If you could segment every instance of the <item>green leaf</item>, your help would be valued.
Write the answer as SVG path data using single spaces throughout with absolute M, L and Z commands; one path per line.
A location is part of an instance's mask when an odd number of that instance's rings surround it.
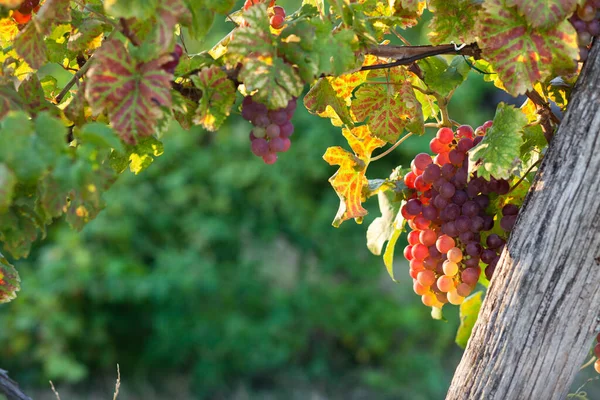
M 10 206 L 12 202 L 17 181 L 15 174 L 9 169 L 7 165 L 0 163 L 0 213 L 5 212 Z
M 532 125 L 524 128 L 523 143 L 520 149 L 520 157 L 524 164 L 537 161 L 541 154 L 543 149 L 548 145 L 542 129 L 540 125 Z
M 35 120 L 35 125 L 36 135 L 34 141 L 34 148 L 39 158 L 43 160 L 46 165 L 54 165 L 57 159 L 67 148 L 66 140 L 65 139 L 67 135 L 67 129 L 60 119 L 53 117 L 47 113 L 41 113 Z
M 529 0 L 506 0 L 507 6 L 516 6 L 517 10 L 528 20 L 533 27 L 540 28 L 555 26 L 568 17 L 574 12 L 578 4 L 578 0 L 545 0 L 539 3 L 533 2 Z
M 142 138 L 136 145 L 128 145 L 123 153 L 112 152 L 110 159 L 110 164 L 114 171 L 121 174 L 128 166 L 131 172 L 138 174 L 151 165 L 154 161 L 155 157 L 162 155 L 164 151 L 164 147 L 162 143 L 153 137 Z
M 300 97 L 304 86 L 294 67 L 286 63 L 281 58 L 267 59 L 248 59 L 238 75 L 244 83 L 248 92 L 259 91 L 254 96 L 257 101 L 267 105 L 269 109 L 274 109 L 285 108 L 292 97 Z
M 304 98 L 304 104 L 308 111 L 314 114 L 326 117 L 338 117 L 347 126 L 351 127 L 354 125 L 348 108 L 343 98 L 338 97 L 329 80 L 325 78 L 321 78 L 317 82 L 309 91 Z M 328 109 L 334 110 L 335 115 L 331 115 L 331 113 Z
M 460 306 L 460 318 L 461 322 L 457 332 L 455 341 L 460 347 L 465 348 L 471 335 L 472 330 L 477 319 L 482 303 L 482 298 L 483 292 L 479 291 L 466 298 Z
M 469 171 L 479 173 L 477 174 L 487 180 L 492 176 L 497 179 L 508 179 L 518 160 L 520 153 L 520 149 L 523 142 L 522 134 L 524 126 L 527 124 L 527 118 L 521 111 L 503 103 L 499 103 L 494 119 L 492 127 L 489 128 L 483 140 L 475 147 L 469 151 Z
M 38 78 L 37 74 L 33 74 L 23 81 L 19 87 L 19 93 L 20 97 L 23 101 L 26 110 L 34 116 L 42 112 L 47 111 L 51 112 L 57 115 L 59 114 L 57 107 L 46 100 L 44 90 Z
M 105 0 L 104 5 L 106 12 L 112 16 L 118 18 L 136 18 L 142 20 L 150 18 L 154 15 L 159 4 L 159 0 Z
M 154 133 L 156 123 L 163 115 L 162 107 L 171 107 L 171 82 L 172 76 L 162 69 L 162 65 L 169 60 L 171 56 L 161 57 L 148 62 L 139 62 L 132 57 L 121 42 L 116 40 L 111 40 L 104 43 L 101 49 L 96 52 L 96 61 L 87 73 L 88 80 L 85 93 L 87 99 L 92 109 L 93 114 L 97 115 L 106 110 L 113 127 L 125 142 L 132 144 L 136 143 L 136 138 L 149 136 Z
M 437 56 L 427 58 L 422 60 L 418 63 L 424 74 L 423 80 L 429 88 L 444 97 L 446 97 L 461 84 L 467 77 L 470 71 L 470 67 L 462 56 L 455 56 L 449 66 L 443 57 Z
M 386 241 L 388 241 L 394 232 L 394 222 L 400 208 L 398 202 L 394 202 L 395 194 L 394 192 L 386 191 L 379 191 L 378 194 L 379 207 L 381 212 L 381 216 L 376 218 L 368 227 L 366 236 L 367 238 L 367 248 L 375 255 L 380 255 Z
M 484 4 L 484 11 L 481 15 L 478 29 L 480 39 L 478 43 L 483 53 L 484 58 L 489 61 L 501 80 L 506 91 L 514 96 L 520 95 L 533 88 L 534 83 L 541 81 L 553 75 L 574 72 L 579 53 L 576 32 L 570 22 L 566 20 L 555 26 L 542 30 L 532 28 L 516 8 L 507 7 L 504 0 L 487 0 Z
M 482 2 L 470 0 L 457 0 L 453 1 L 443 0 L 430 0 L 428 3 L 428 9 L 433 13 L 433 17 L 429 25 L 430 30 L 429 37 L 433 44 L 439 44 L 454 41 L 462 43 L 470 43 L 474 41 L 475 37 L 475 26 L 481 7 Z
M 14 267 L 8 262 L 0 252 L 0 303 L 6 303 L 16 298 L 16 294 L 20 289 L 20 279 L 18 274 Z
M 186 0 L 187 5 L 191 15 L 189 21 L 183 21 L 182 24 L 188 27 L 191 35 L 194 39 L 201 41 L 214 23 L 215 13 L 206 8 L 204 4 L 204 0 Z
M 194 120 L 194 123 L 201 125 L 208 131 L 216 131 L 229 115 L 236 98 L 236 90 L 235 86 L 224 71 L 220 67 L 214 66 L 209 68 L 205 68 L 200 71 L 197 76 L 191 76 L 195 86 L 202 90 L 202 97 L 199 103 Z
M 41 175 L 46 166 L 44 159 L 37 154 L 37 150 L 35 144 L 36 138 L 33 124 L 28 115 L 22 112 L 11 112 L 0 121 L 0 161 L 6 164 L 23 183 L 34 183 Z
M 104 32 L 106 25 L 101 20 L 90 18 L 83 20 L 82 25 L 78 27 L 77 32 L 69 36 L 69 40 L 67 46 L 68 50 L 75 52 L 79 52 L 87 49 L 92 42 L 93 41 Z
M 82 127 L 78 136 L 82 143 L 91 144 L 103 148 L 113 149 L 122 154 L 125 150 L 123 145 L 114 131 L 114 130 L 105 124 L 97 122 L 93 122 L 87 124 Z
M 235 0 L 205 0 L 206 4 L 206 5 L 209 9 L 221 14 L 226 14 L 232 9 L 235 4 Z
M 361 122 L 366 120 L 374 136 L 391 143 L 395 142 L 405 128 L 414 133 L 420 134 L 424 132 L 422 109 L 414 94 L 409 74 L 402 69 L 396 68 L 392 76 L 377 84 L 363 84 L 355 93 L 355 98 L 352 103 L 352 110 L 358 121 Z M 376 78 L 381 76 L 379 71 L 371 71 L 368 78 Z
M 394 277 L 393 264 L 395 246 L 400 234 L 404 231 L 406 222 L 403 217 L 401 213 L 397 213 L 396 217 L 393 224 L 393 231 L 388 241 L 383 257 L 384 263 L 389 274 L 392 280 L 396 281 Z M 403 200 L 398 207 L 400 208 L 406 203 Z
M 329 21 L 326 22 L 320 19 L 313 19 L 313 21 L 318 21 L 316 28 L 316 33 L 315 46 L 311 54 L 318 62 L 318 70 L 320 74 L 338 76 L 357 67 L 357 58 L 354 54 L 356 37 L 353 31 L 344 29 L 336 33 L 331 32 L 333 27 Z

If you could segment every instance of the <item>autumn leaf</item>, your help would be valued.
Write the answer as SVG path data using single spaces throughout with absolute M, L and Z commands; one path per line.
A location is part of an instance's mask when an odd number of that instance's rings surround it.
M 20 290 L 20 279 L 18 274 L 14 267 L 8 262 L 0 252 L 0 303 L 6 303 L 12 300 L 16 297 L 16 292 Z
M 338 146 L 328 148 L 323 157 L 330 165 L 340 165 L 339 169 L 329 180 L 340 199 L 340 206 L 332 225 L 337 227 L 346 220 L 353 218 L 360 224 L 363 217 L 367 214 L 367 210 L 362 207 L 363 189 L 368 183 L 365 173 L 370 161 L 372 152 L 386 143 L 373 136 L 367 125 L 350 129 L 343 129 L 343 133 L 353 151 L 352 153 Z
M 134 144 L 137 137 L 151 136 L 155 130 L 156 123 L 163 114 L 161 107 L 171 107 L 171 82 L 172 76 L 162 69 L 162 65 L 169 60 L 170 56 L 162 57 L 146 62 L 137 61 L 128 53 L 123 43 L 117 40 L 106 41 L 96 54 L 96 59 L 94 64 L 87 73 L 88 81 L 86 86 L 85 95 L 92 109 L 93 115 L 99 115 L 103 110 L 107 112 L 111 123 L 123 140 L 130 144 Z
M 481 9 L 481 2 L 477 2 L 470 0 L 459 0 L 455 1 L 441 0 L 430 0 L 428 3 L 428 9 L 434 14 L 429 26 L 430 30 L 429 37 L 433 44 L 439 44 L 447 42 L 451 40 L 467 43 L 474 41 L 475 35 L 475 23 L 477 20 L 478 14 Z
M 203 68 L 197 75 L 192 77 L 195 86 L 202 90 L 202 95 L 194 119 L 194 123 L 201 125 L 206 129 L 210 131 L 216 131 L 230 114 L 231 108 L 235 102 L 236 90 L 235 86 L 224 71 L 218 65 L 213 67 Z
M 575 10 L 579 0 L 549 0 L 541 1 L 519 0 L 506 0 L 507 6 L 516 6 L 520 13 L 530 22 L 532 26 L 537 28 L 542 27 L 548 27 L 556 25 L 571 15 Z

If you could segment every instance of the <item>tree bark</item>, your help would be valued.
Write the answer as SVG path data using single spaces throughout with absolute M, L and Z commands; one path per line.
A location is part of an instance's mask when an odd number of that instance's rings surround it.
M 8 377 L 7 371 L 0 369 L 0 394 L 4 394 L 8 400 L 33 400 L 23 393 L 20 389 L 17 383 Z
M 456 371 L 446 400 L 465 399 L 504 400 L 523 399 L 565 399 L 571 384 L 590 349 L 595 332 L 599 330 L 600 300 L 600 45 L 596 42 L 574 90 L 568 110 L 546 154 L 536 178 L 521 210 L 516 224 L 496 270 L 466 350 Z

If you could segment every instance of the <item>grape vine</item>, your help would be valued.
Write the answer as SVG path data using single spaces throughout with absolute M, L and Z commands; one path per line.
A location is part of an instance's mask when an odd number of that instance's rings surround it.
M 337 227 L 351 218 L 360 224 L 368 213 L 363 203 L 376 196 L 382 213 L 367 228 L 367 246 L 374 254 L 379 255 L 394 280 L 394 247 L 408 226 L 408 244 L 404 249 L 414 291 L 439 319 L 444 304 L 461 305 L 462 316 L 477 316 L 478 307 L 462 307 L 478 300 L 491 280 L 548 143 L 567 106 L 572 87 L 600 32 L 599 1 L 549 0 L 544 7 L 527 7 L 527 2 L 502 0 L 468 1 L 379 1 L 305 0 L 290 14 L 273 0 L 246 0 L 240 10 L 233 10 L 235 1 L 181 0 L 80 0 L 0 0 L 0 240 L 3 252 L 13 260 L 28 256 L 32 243 L 45 236 L 47 227 L 63 215 L 75 229 L 81 229 L 103 209 L 102 195 L 126 169 L 139 174 L 163 153 L 161 137 L 173 121 L 186 129 L 196 125 L 214 132 L 234 113 L 251 123 L 249 150 L 267 164 L 274 164 L 282 153 L 292 153 L 293 116 L 298 105 L 338 126 L 348 145 L 327 148 L 322 158 L 339 169 L 329 180 L 341 202 L 332 224 Z M 513 96 L 527 94 L 527 99 L 519 108 L 499 103 L 494 119 L 472 129 L 479 121 L 463 121 L 448 110 L 453 96 L 472 71 Z M 369 165 L 392 152 L 410 137 L 429 135 L 431 154 L 418 153 L 408 168 L 397 167 L 388 178 L 368 179 Z M 185 37 L 203 42 L 216 17 L 231 23 L 231 32 L 205 51 L 192 55 L 186 50 Z M 0 302 L 12 300 L 19 289 L 19 275 L 6 258 L 0 256 Z M 427 44 L 411 46 L 400 32 L 417 26 L 426 8 L 432 13 Z M 47 75 L 44 68 L 58 65 L 69 77 L 64 82 Z M 459 331 L 460 338 L 470 331 L 472 324 Z M 399 38 L 403 46 L 388 43 Z

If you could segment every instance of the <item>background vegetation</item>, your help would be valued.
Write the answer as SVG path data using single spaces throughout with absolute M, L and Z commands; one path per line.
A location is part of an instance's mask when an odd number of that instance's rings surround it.
M 46 382 L 51 378 L 63 388 L 63 399 L 70 390 L 81 394 L 105 389 L 104 398 L 109 398 L 116 363 L 121 365 L 125 398 L 161 398 L 168 393 L 175 398 L 308 398 L 308 393 L 327 398 L 442 399 L 462 351 L 453 342 L 459 319 L 454 311 L 446 315 L 448 322 L 435 321 L 411 290 L 405 263 L 395 265 L 400 284 L 391 282 L 380 259 L 370 254 L 365 245 L 365 230 L 374 215 L 368 216 L 362 226 L 347 222 L 339 231 L 330 226 L 339 201 L 326 179 L 335 171 L 320 159 L 327 146 L 345 143 L 337 127 L 308 114 L 301 105 L 293 120 L 296 127 L 292 147 L 274 166 L 266 166 L 249 152 L 249 124 L 236 115 L 215 135 L 196 129 L 186 132 L 174 125 L 164 137 L 165 151 L 146 172 L 121 178 L 107 195 L 108 208 L 80 234 L 63 225 L 55 226 L 27 260 L 17 262 L 24 288 L 15 301 L 0 308 L 0 367 L 7 369 L 24 386 L 42 388 L 46 398 L 52 398 Z M 474 71 L 452 100 L 453 114 L 475 126 L 491 118 L 500 95 Z M 408 163 L 410 155 L 427 148 L 432 132 L 412 139 L 369 170 L 373 176 L 386 176 L 395 165 Z M 214 27 L 208 40 L 215 44 L 231 27 L 223 21 Z M 417 29 L 408 40 L 426 44 L 426 36 Z M 186 43 L 191 54 L 201 48 L 199 43 Z M 294 2 L 279 1 L 291 12 Z

